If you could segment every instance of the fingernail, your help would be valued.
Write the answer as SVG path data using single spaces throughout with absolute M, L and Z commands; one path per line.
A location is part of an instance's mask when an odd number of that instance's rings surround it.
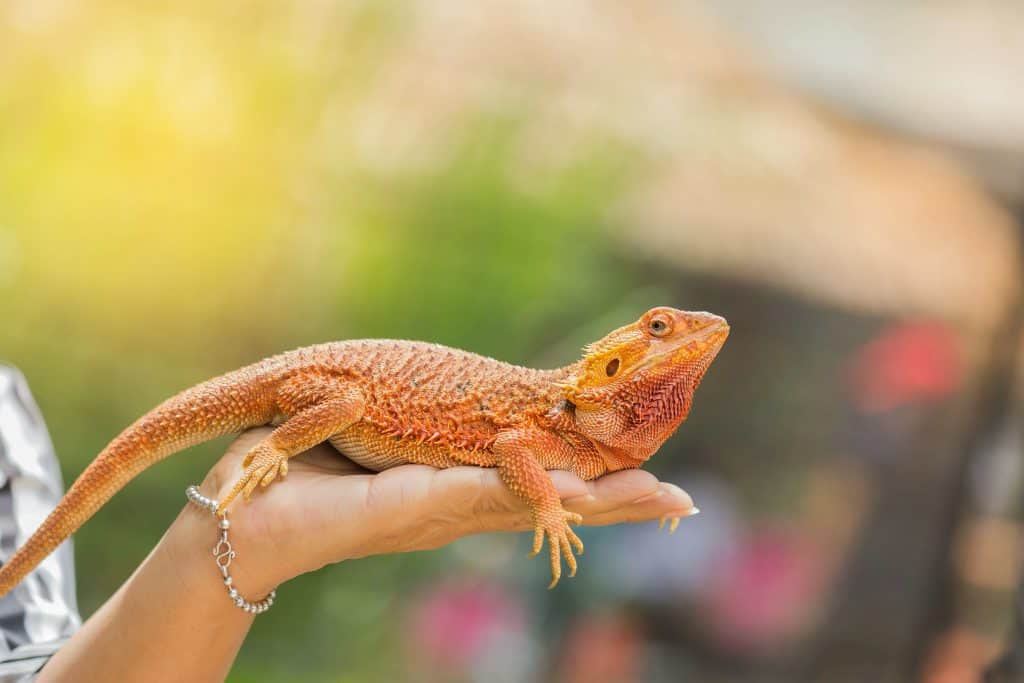
M 664 491 L 660 490 L 657 490 L 651 493 L 634 500 L 632 504 L 639 504 L 647 502 L 658 499 L 664 495 Z
M 698 507 L 694 506 L 687 512 L 685 516 L 692 516 L 696 515 L 700 513 L 700 509 Z

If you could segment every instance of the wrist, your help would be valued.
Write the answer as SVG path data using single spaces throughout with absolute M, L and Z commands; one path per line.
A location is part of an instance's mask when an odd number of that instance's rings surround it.
M 215 517 L 198 509 L 184 509 L 148 557 L 121 587 L 52 658 L 43 670 L 40 680 L 84 680 L 209 681 L 224 681 L 255 616 L 236 607 L 229 598 L 211 551 L 218 538 Z M 243 590 L 260 590 L 260 581 L 254 576 L 250 586 L 239 586 Z
M 219 517 L 189 503 L 172 525 L 165 540 L 172 562 L 180 569 L 179 573 L 188 584 L 188 589 L 239 612 L 228 597 L 229 587 L 225 586 L 224 578 L 218 568 L 216 556 L 212 552 L 220 539 Z M 233 524 L 229 531 L 229 540 L 235 555 L 229 569 L 232 585 L 242 597 L 253 602 L 263 599 L 287 577 L 277 575 L 272 564 L 261 560 L 253 542 L 244 534 L 237 533 Z

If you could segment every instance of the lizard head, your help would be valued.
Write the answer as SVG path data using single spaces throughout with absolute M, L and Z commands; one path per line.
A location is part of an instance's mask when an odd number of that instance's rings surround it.
M 724 318 L 705 312 L 687 312 L 667 307 L 659 307 L 650 310 L 635 322 L 615 330 L 602 339 L 585 347 L 583 356 L 565 382 L 560 384 L 565 399 L 573 405 L 576 427 L 588 438 L 619 450 L 632 459 L 645 460 L 673 433 L 689 412 L 694 392 L 728 336 L 729 327 Z

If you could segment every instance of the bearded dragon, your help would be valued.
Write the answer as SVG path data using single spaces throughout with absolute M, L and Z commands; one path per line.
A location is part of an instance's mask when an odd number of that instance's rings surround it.
M 564 469 L 588 481 L 613 471 L 642 466 L 689 414 L 695 390 L 729 334 L 727 321 L 715 315 L 658 307 L 586 347 L 580 361 L 554 370 L 536 370 L 431 343 L 388 340 L 343 341 L 307 347 L 284 353 L 196 385 L 162 403 L 119 434 L 81 474 L 46 520 L 0 570 L 0 595 L 6 594 L 134 477 L 156 462 L 188 447 L 255 426 L 272 425 L 276 428 L 246 455 L 241 476 L 220 505 L 223 512 L 240 493 L 247 502 L 258 486 L 265 487 L 287 474 L 289 459 L 326 440 L 354 462 L 376 472 L 410 462 L 442 468 L 464 465 L 497 468 L 502 482 L 530 507 L 534 528 L 531 557 L 548 541 L 553 588 L 561 578 L 563 556 L 572 577 L 577 567 L 573 549 L 582 554 L 583 544 L 569 525 L 582 523 L 581 515 L 566 511 L 546 470 Z

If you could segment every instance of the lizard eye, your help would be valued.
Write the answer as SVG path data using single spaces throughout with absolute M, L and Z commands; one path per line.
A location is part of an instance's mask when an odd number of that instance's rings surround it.
M 606 369 L 606 373 L 608 377 L 613 377 L 617 372 L 619 368 L 620 364 L 620 360 L 616 358 L 612 360 L 607 364 Z
M 661 317 L 656 317 L 649 322 L 649 329 L 652 335 L 660 337 L 664 336 L 670 332 L 670 326 L 668 322 Z

